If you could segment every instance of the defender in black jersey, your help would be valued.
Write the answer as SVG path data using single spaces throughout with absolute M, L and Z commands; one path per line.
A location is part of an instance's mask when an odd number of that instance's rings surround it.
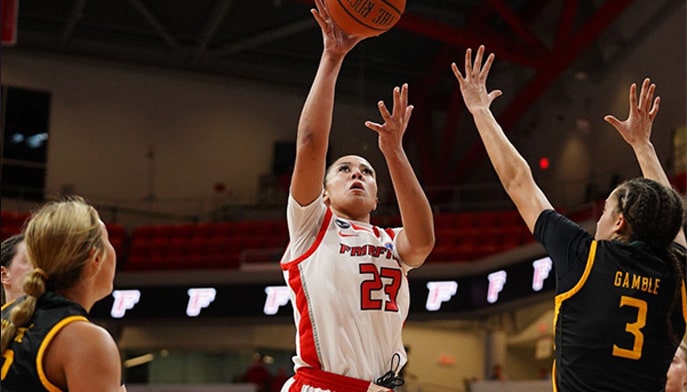
M 486 80 L 494 58 L 492 53 L 482 65 L 484 49 L 481 45 L 473 63 L 471 49 L 466 52 L 464 76 L 454 62 L 452 67 L 468 109 L 471 113 L 491 161 L 504 187 L 537 240 L 544 246 L 554 263 L 556 273 L 555 322 L 556 343 L 553 376 L 553 391 L 644 391 L 661 391 L 665 388 L 666 374 L 672 357 L 684 333 L 687 316 L 687 299 L 685 295 L 685 237 L 682 229 L 684 210 L 680 196 L 672 189 L 650 141 L 652 123 L 658 111 L 659 98 L 653 99 L 655 87 L 647 78 L 637 99 L 637 87 L 634 83 L 629 90 L 630 112 L 627 120 L 621 121 L 612 116 L 604 117 L 633 149 L 644 177 L 621 183 L 608 197 L 594 237 L 579 226 L 556 212 L 534 180 L 528 164 L 510 142 L 491 112 L 490 103 L 502 93 L 498 90 L 489 92 L 486 87 Z
M 2 388 L 6 391 L 22 391 L 26 392 L 52 390 L 56 387 L 45 378 L 43 366 L 44 354 L 52 339 L 60 330 L 70 323 L 76 321 L 88 321 L 87 313 L 82 306 L 63 297 L 53 292 L 47 292 L 38 299 L 35 311 L 28 328 L 24 327 L 20 329 L 9 349 L 5 351 L 2 360 Z M 9 323 L 11 311 L 26 298 L 21 297 L 15 301 L 7 304 L 2 310 L 2 329 L 6 328 Z
M 634 391 L 658 391 L 657 387 L 666 382 L 656 379 L 655 375 L 666 375 L 679 339 L 685 333 L 685 298 L 683 293 L 679 302 L 674 302 L 675 292 L 681 290 L 675 279 L 673 267 L 642 241 L 625 242 L 617 241 L 597 241 L 575 223 L 552 210 L 542 212 L 535 226 L 535 237 L 546 249 L 555 265 L 557 284 L 555 307 L 556 350 L 554 376 L 559 390 L 568 391 Z M 685 249 L 676 245 L 681 253 Z
M 116 260 L 115 251 L 108 238 L 108 233 L 96 210 L 81 198 L 72 197 L 63 201 L 47 203 L 32 215 L 24 231 L 27 256 L 33 267 L 25 279 L 23 289 L 26 294 L 2 308 L 1 346 L 2 350 L 1 383 L 3 392 L 87 391 L 110 392 L 127 390 L 121 383 L 121 365 L 119 352 L 112 337 L 105 329 L 90 322 L 87 317 L 92 305 L 112 291 Z

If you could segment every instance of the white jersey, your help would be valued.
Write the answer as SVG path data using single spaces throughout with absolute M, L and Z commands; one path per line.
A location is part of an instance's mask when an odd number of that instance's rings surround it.
M 399 371 L 406 362 L 407 357 L 402 341 L 402 329 L 407 316 L 410 301 L 407 276 L 410 267 L 401 262 L 396 249 L 396 235 L 402 228 L 384 229 L 362 222 L 351 221 L 336 217 L 320 198 L 303 208 L 290 196 L 287 213 L 290 242 L 281 261 L 285 281 L 289 287 L 297 332 L 294 368 L 309 367 L 354 378 L 372 381 L 389 371 L 394 354 L 400 355 L 393 361 Z

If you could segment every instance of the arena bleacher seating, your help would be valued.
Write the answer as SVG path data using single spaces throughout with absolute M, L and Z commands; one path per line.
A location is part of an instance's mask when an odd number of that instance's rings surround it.
M 7 238 L 17 233 L 21 232 L 23 225 L 30 215 L 27 213 L 23 213 L 12 211 L 7 211 L 3 210 L 0 214 L 0 236 L 3 241 Z
M 29 218 L 31 213 L 25 212 L 19 212 L 2 210 L 0 213 L 0 240 L 3 241 L 11 236 L 21 232 L 25 223 Z M 126 254 L 127 250 L 126 247 L 127 237 L 126 230 L 121 224 L 115 223 L 106 223 L 109 239 L 118 255 Z
M 106 223 L 110 240 L 117 252 L 119 269 L 131 271 L 246 269 L 267 265 L 275 265 L 288 243 L 287 223 L 282 219 L 268 220 L 161 224 L 155 225 L 139 225 L 129 232 L 120 223 Z M 471 262 L 525 245 L 535 241 L 516 210 L 485 210 L 437 213 L 435 219 L 436 246 L 426 262 L 431 263 Z M 2 240 L 20 231 L 29 214 L 2 210 Z M 384 227 L 401 225 L 399 215 L 375 216 L 371 217 L 373 223 Z M 598 203 L 590 208 L 574 212 L 572 216 L 576 220 L 596 219 L 599 210 Z

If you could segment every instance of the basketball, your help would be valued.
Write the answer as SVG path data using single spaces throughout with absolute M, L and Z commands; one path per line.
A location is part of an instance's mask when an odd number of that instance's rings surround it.
M 370 37 L 377 36 L 391 29 L 399 20 L 404 11 L 406 0 L 325 0 L 325 4 L 332 19 L 337 26 L 347 34 L 362 37 Z

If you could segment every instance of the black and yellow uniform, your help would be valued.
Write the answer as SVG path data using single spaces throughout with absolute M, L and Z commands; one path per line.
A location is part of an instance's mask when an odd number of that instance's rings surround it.
M 87 313 L 83 307 L 53 292 L 47 292 L 37 300 L 36 309 L 28 328 L 19 328 L 15 338 L 3 353 L 2 364 L 2 379 L 1 383 L 3 392 L 56 392 L 61 390 L 47 380 L 43 366 L 43 358 L 46 349 L 56 334 L 66 325 L 75 321 L 88 321 Z M 21 297 L 14 302 L 8 304 L 2 308 L 2 329 L 8 322 L 11 309 L 25 298 Z
M 547 210 L 540 215 L 535 226 L 534 236 L 545 248 L 553 261 L 556 274 L 556 289 L 554 322 L 556 338 L 553 384 L 554 391 L 623 391 L 664 391 L 667 371 L 680 339 L 684 335 L 687 316 L 684 282 L 680 282 L 682 295 L 674 302 L 677 282 L 669 261 L 660 257 L 644 242 L 597 241 L 580 226 L 552 210 Z

